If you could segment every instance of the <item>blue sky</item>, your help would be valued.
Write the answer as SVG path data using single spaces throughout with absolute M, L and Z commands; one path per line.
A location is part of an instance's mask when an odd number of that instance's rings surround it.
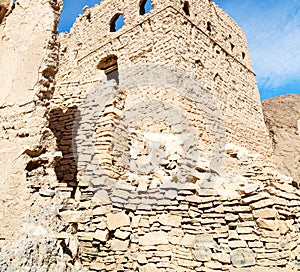
M 253 64 L 253 68 L 256 74 L 259 88 L 262 100 L 279 95 L 290 93 L 295 93 L 300 94 L 300 0 L 234 0 L 214 0 L 217 4 L 225 10 L 245 31 Z M 59 28 L 59 32 L 68 31 L 74 22 L 78 14 L 82 13 L 82 8 L 86 5 L 91 7 L 100 2 L 99 0 L 64 0 L 64 7 Z

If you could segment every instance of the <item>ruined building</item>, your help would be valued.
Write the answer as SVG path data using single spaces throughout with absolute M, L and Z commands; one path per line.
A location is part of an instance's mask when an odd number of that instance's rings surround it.
M 299 214 L 300 195 L 297 181 L 278 173 L 269 161 L 271 142 L 264 122 L 259 95 L 244 33 L 231 18 L 214 3 L 208 0 L 151 0 L 152 9 L 148 12 L 149 1 L 132 0 L 102 1 L 78 17 L 70 32 L 57 35 L 57 25 L 62 6 L 61 0 L 34 1 L 22 0 L 15 2 L 1 0 L 0 5 L 0 76 L 1 80 L 0 117 L 1 123 L 0 140 L 0 271 L 219 271 L 299 271 Z

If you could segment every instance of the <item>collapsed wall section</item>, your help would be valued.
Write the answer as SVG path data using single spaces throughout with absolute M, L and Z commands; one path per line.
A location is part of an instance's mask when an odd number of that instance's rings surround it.
M 74 222 L 77 226 L 77 234 L 80 244 L 80 256 L 86 271 L 149 271 L 162 272 L 166 271 L 179 272 L 205 271 L 262 272 L 283 272 L 296 271 L 299 267 L 299 223 L 298 219 L 300 198 L 297 187 L 293 186 L 289 178 L 268 172 L 262 165 L 249 157 L 248 163 L 255 163 L 255 167 L 247 169 L 243 176 L 234 175 L 224 183 L 224 178 L 216 177 L 213 188 L 203 189 L 196 183 L 179 184 L 174 182 L 168 182 L 157 188 L 146 189 L 141 186 L 138 190 L 131 186 L 125 186 L 119 183 L 114 185 L 103 182 L 99 188 L 80 188 L 80 197 L 76 201 L 78 209 L 60 213 L 64 222 Z M 237 161 L 239 169 L 243 167 L 239 160 L 230 156 L 236 155 L 235 151 L 228 151 L 228 160 Z M 143 176 L 131 180 L 143 183 Z

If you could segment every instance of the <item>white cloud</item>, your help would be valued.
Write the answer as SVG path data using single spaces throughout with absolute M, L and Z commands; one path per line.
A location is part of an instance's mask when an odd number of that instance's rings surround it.
M 266 0 L 262 1 L 256 0 L 248 0 L 244 1 L 236 0 L 226 0 L 216 2 L 234 17 L 238 23 L 244 30 L 246 34 L 252 59 L 254 70 L 256 72 L 259 84 L 265 88 L 276 88 L 293 80 L 300 79 L 300 0 L 294 0 L 287 1 L 283 0 Z

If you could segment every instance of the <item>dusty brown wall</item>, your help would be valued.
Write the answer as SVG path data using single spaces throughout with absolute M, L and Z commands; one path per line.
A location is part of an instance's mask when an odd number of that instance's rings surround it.
M 68 41 L 70 45 L 69 50 L 78 50 L 78 59 L 101 47 L 101 45 L 107 43 L 107 40 L 116 35 L 109 33 L 109 23 L 115 14 L 120 13 L 124 15 L 125 21 L 125 29 L 129 29 L 138 25 L 148 17 L 139 15 L 139 5 L 141 1 L 134 0 L 130 1 L 102 1 L 91 10 L 87 10 L 84 15 L 80 15 L 72 28 L 68 37 Z M 207 0 L 199 1 L 188 1 L 190 5 L 190 16 L 185 17 L 193 22 L 204 32 L 215 40 L 220 45 L 251 69 L 251 62 L 247 47 L 246 39 L 243 32 L 229 16 L 215 4 Z M 152 3 L 154 9 L 151 13 L 155 13 L 168 7 L 172 7 L 183 13 L 183 1 L 176 0 L 168 1 L 154 0 Z M 207 29 L 207 22 L 211 22 L 211 33 Z M 242 58 L 242 52 L 245 52 L 245 59 Z M 234 48 L 232 51 L 230 43 L 233 43 Z

